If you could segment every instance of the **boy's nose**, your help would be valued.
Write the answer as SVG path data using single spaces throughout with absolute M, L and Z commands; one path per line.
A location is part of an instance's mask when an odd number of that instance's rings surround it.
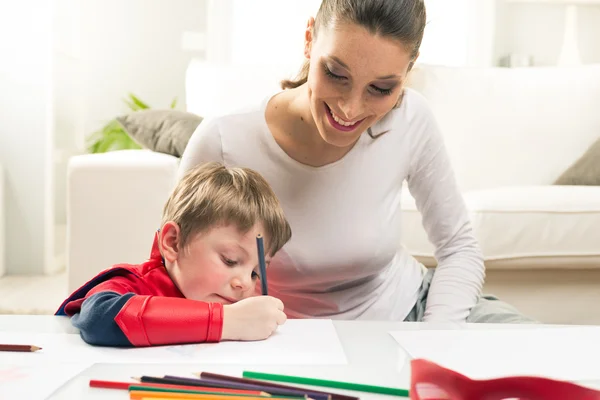
M 237 290 L 246 291 L 254 287 L 254 285 L 250 276 L 247 277 L 243 276 L 237 276 L 232 279 L 231 283 L 232 289 Z

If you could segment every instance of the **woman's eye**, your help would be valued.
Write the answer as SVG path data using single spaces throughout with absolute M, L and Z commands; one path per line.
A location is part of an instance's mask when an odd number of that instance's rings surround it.
M 325 74 L 329 77 L 333 79 L 339 80 L 343 80 L 347 78 L 346 77 L 339 75 L 335 74 L 326 66 L 324 66 Z
M 376 86 L 372 85 L 371 87 L 379 94 L 384 95 L 389 95 L 391 94 L 393 89 L 386 89 L 380 88 Z
M 237 264 L 237 262 L 233 260 L 229 259 L 225 257 L 222 257 L 223 262 L 228 266 L 233 266 Z

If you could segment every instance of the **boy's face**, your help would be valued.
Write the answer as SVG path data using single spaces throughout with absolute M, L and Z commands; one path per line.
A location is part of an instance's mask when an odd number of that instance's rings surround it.
M 172 279 L 186 298 L 194 300 L 216 302 L 224 304 L 230 304 L 253 295 L 255 286 L 259 279 L 259 271 L 256 238 L 258 234 L 265 234 L 261 223 L 257 224 L 245 233 L 241 233 L 236 226 L 230 225 L 214 227 L 191 238 L 185 249 L 179 249 L 178 246 L 170 247 L 168 243 L 170 235 L 179 235 L 178 225 L 170 222 L 163 227 L 163 235 L 168 245 L 163 247 L 163 253 L 168 271 Z M 267 265 L 270 260 L 269 256 L 265 255 Z

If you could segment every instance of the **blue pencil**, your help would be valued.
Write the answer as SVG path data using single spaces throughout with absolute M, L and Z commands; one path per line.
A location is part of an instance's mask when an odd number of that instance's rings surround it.
M 257 241 L 258 258 L 259 262 L 260 277 L 262 290 L 262 295 L 268 295 L 266 267 L 264 248 L 263 236 L 259 234 L 256 239 Z

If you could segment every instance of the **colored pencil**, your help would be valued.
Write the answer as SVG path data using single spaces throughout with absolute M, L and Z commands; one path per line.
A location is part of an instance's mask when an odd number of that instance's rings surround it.
M 239 395 L 261 397 L 269 397 L 269 393 L 258 391 L 238 390 L 232 389 L 194 386 L 152 383 L 128 382 L 105 381 L 99 380 L 90 380 L 89 385 L 90 387 L 99 388 L 125 390 L 129 390 L 133 387 L 175 389 L 202 391 L 208 393 Z
M 253 395 L 222 392 L 198 390 L 192 386 L 190 390 L 181 386 L 180 387 L 173 385 L 173 388 L 147 386 L 140 383 L 140 386 L 136 385 L 129 386 L 129 391 L 137 391 L 160 392 L 178 393 L 199 394 L 207 395 L 209 398 L 224 397 L 230 400 L 242 398 L 249 400 L 250 399 L 255 399 L 259 398 L 265 400 L 271 400 L 275 399 L 267 393 L 263 395 Z M 286 399 L 299 399 L 303 400 L 306 398 L 297 396 L 295 397 L 286 397 Z
M 165 383 L 184 385 L 195 385 L 209 387 L 213 387 L 248 390 L 257 390 L 269 393 L 270 395 L 279 397 L 281 396 L 304 397 L 306 392 L 305 390 L 296 390 L 267 387 L 255 384 L 249 384 L 233 382 L 226 382 L 221 380 L 209 379 L 203 379 L 180 377 L 167 375 L 162 378 L 146 377 L 142 377 L 142 383 L 146 378 L 146 382 Z M 327 396 L 319 395 L 315 394 L 314 397 L 311 393 L 311 398 L 315 400 L 328 400 Z
M 196 393 L 164 391 L 136 390 L 132 390 L 128 393 L 130 394 L 130 399 L 149 398 L 161 398 L 186 399 L 218 400 L 264 400 L 264 397 L 231 396 L 224 396 Z M 289 400 L 289 398 L 283 398 L 275 397 L 268 399 L 277 400 Z
M 226 381 L 259 385 L 266 391 L 268 392 L 270 388 L 283 389 L 302 391 L 309 397 L 318 396 L 326 396 L 333 400 L 359 400 L 359 398 L 354 396 L 350 396 L 334 393 L 319 391 L 302 387 L 278 384 L 252 379 L 235 377 L 207 372 L 202 372 L 200 373 L 195 373 L 194 375 L 204 378 L 221 380 Z
M 264 373 L 251 371 L 243 371 L 243 377 L 292 383 L 335 388 L 349 390 L 373 393 L 392 395 L 403 397 L 409 397 L 409 391 L 405 389 L 354 383 L 348 382 L 321 379 L 295 376 Z
M 257 247 L 259 264 L 260 276 L 262 292 L 262 295 L 268 295 L 267 275 L 266 270 L 266 265 L 264 249 L 264 242 L 263 238 L 261 234 L 259 234 L 256 239 L 257 243 Z
M 34 352 L 42 349 L 41 347 L 30 345 L 7 344 L 0 344 L 0 351 L 11 352 Z
M 144 397 L 140 398 L 134 397 L 130 397 L 130 399 L 143 400 L 174 400 L 171 398 L 162 397 L 160 398 L 152 398 Z
M 130 400 L 173 400 L 179 398 L 177 397 L 172 397 L 171 398 L 170 393 L 163 393 L 161 397 L 149 396 L 139 392 L 130 392 Z M 203 399 L 202 397 L 198 398 L 198 397 L 191 398 L 195 400 L 199 399 Z M 275 400 L 280 400 L 277 398 L 275 398 Z
M 139 378 L 132 378 L 144 383 L 156 383 L 180 385 L 207 387 L 228 389 L 249 390 L 262 390 L 253 385 L 231 384 L 223 381 L 203 380 L 192 378 L 164 375 L 166 376 L 161 377 L 143 376 Z
M 136 378 L 131 378 L 143 383 L 163 384 L 181 386 L 187 386 L 197 388 L 202 388 L 203 390 L 211 388 L 212 389 L 222 391 L 227 391 L 231 390 L 247 392 L 266 393 L 268 396 L 269 393 L 255 387 L 249 387 L 246 385 L 231 385 L 227 383 L 219 381 L 211 382 L 213 381 L 201 380 L 196 378 L 192 378 L 172 376 L 155 377 L 149 376 L 144 376 Z
M 130 400 L 132 399 L 141 400 L 174 400 L 171 398 L 163 397 L 159 398 L 155 398 L 143 397 L 140 398 L 136 397 L 130 397 Z
M 160 398 L 152 398 L 144 397 L 140 398 L 134 397 L 130 397 L 130 399 L 143 400 L 173 400 L 172 398 L 168 398 L 164 397 Z

